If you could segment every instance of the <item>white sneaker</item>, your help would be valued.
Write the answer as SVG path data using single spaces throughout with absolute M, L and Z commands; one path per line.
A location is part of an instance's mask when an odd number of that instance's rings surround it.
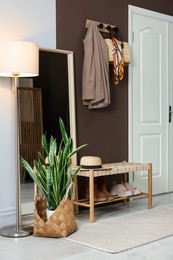
M 137 195 L 141 193 L 141 190 L 135 187 L 134 187 L 129 183 L 124 183 L 125 188 L 129 191 L 131 191 L 133 195 Z
M 113 185 L 110 192 L 114 195 L 118 195 L 120 197 L 127 197 L 133 195 L 132 191 L 126 189 L 124 185 L 123 184 L 119 184 L 113 183 Z

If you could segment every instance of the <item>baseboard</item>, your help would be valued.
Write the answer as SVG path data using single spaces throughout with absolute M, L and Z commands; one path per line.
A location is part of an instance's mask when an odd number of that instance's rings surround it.
M 1 210 L 0 211 L 0 228 L 12 225 L 16 223 L 16 209 L 13 207 L 9 208 L 8 208 Z

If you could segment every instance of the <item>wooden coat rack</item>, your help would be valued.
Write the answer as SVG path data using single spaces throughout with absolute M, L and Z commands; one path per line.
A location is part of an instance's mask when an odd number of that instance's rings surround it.
M 89 28 L 89 26 L 91 22 L 92 21 L 96 23 L 98 27 L 101 32 L 110 33 L 111 31 L 118 32 L 118 28 L 117 26 L 104 23 L 100 22 L 87 19 L 86 22 L 86 23 L 85 27 L 88 28 Z

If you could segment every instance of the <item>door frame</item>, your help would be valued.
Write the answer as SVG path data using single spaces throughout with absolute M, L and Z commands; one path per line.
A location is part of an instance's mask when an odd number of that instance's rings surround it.
M 133 40 L 133 15 L 135 14 L 161 20 L 167 22 L 173 23 L 173 17 L 171 16 L 146 9 L 138 7 L 132 5 L 128 5 L 128 42 L 130 46 L 132 46 Z M 132 105 L 133 103 L 133 87 L 132 89 L 133 83 L 133 59 L 132 57 L 132 62 L 128 67 L 128 161 L 133 161 L 133 123 L 132 125 L 133 119 Z M 167 188 L 168 186 L 168 192 L 173 191 L 173 176 L 170 176 L 171 169 L 172 171 L 173 169 L 173 164 L 170 159 L 172 154 L 173 157 L 173 149 L 169 144 L 173 142 L 173 134 L 171 134 L 173 130 L 172 130 L 169 125 L 168 130 L 169 132 L 168 137 L 170 141 L 168 145 L 168 183 Z M 170 91 L 171 83 L 173 84 L 170 80 L 168 80 L 169 84 L 168 86 L 169 104 L 172 104 L 172 108 L 173 106 L 173 95 L 171 95 Z M 168 49 L 170 49 L 169 47 L 171 43 L 169 38 L 168 47 Z M 168 61 L 169 66 L 170 64 L 170 56 L 169 54 Z M 133 58 L 133 49 L 131 49 L 132 56 Z

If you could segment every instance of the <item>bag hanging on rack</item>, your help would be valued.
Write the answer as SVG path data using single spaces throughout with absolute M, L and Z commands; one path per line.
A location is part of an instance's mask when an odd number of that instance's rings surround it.
M 122 40 L 122 42 L 117 40 L 119 46 L 121 46 L 122 43 L 123 45 L 122 51 L 122 55 L 124 62 L 124 66 L 126 66 L 130 64 L 131 62 L 130 47 L 128 43 L 127 42 L 123 42 Z M 112 39 L 105 39 L 106 43 L 108 47 L 109 55 L 109 62 L 113 62 L 113 48 L 114 48 L 113 44 Z

